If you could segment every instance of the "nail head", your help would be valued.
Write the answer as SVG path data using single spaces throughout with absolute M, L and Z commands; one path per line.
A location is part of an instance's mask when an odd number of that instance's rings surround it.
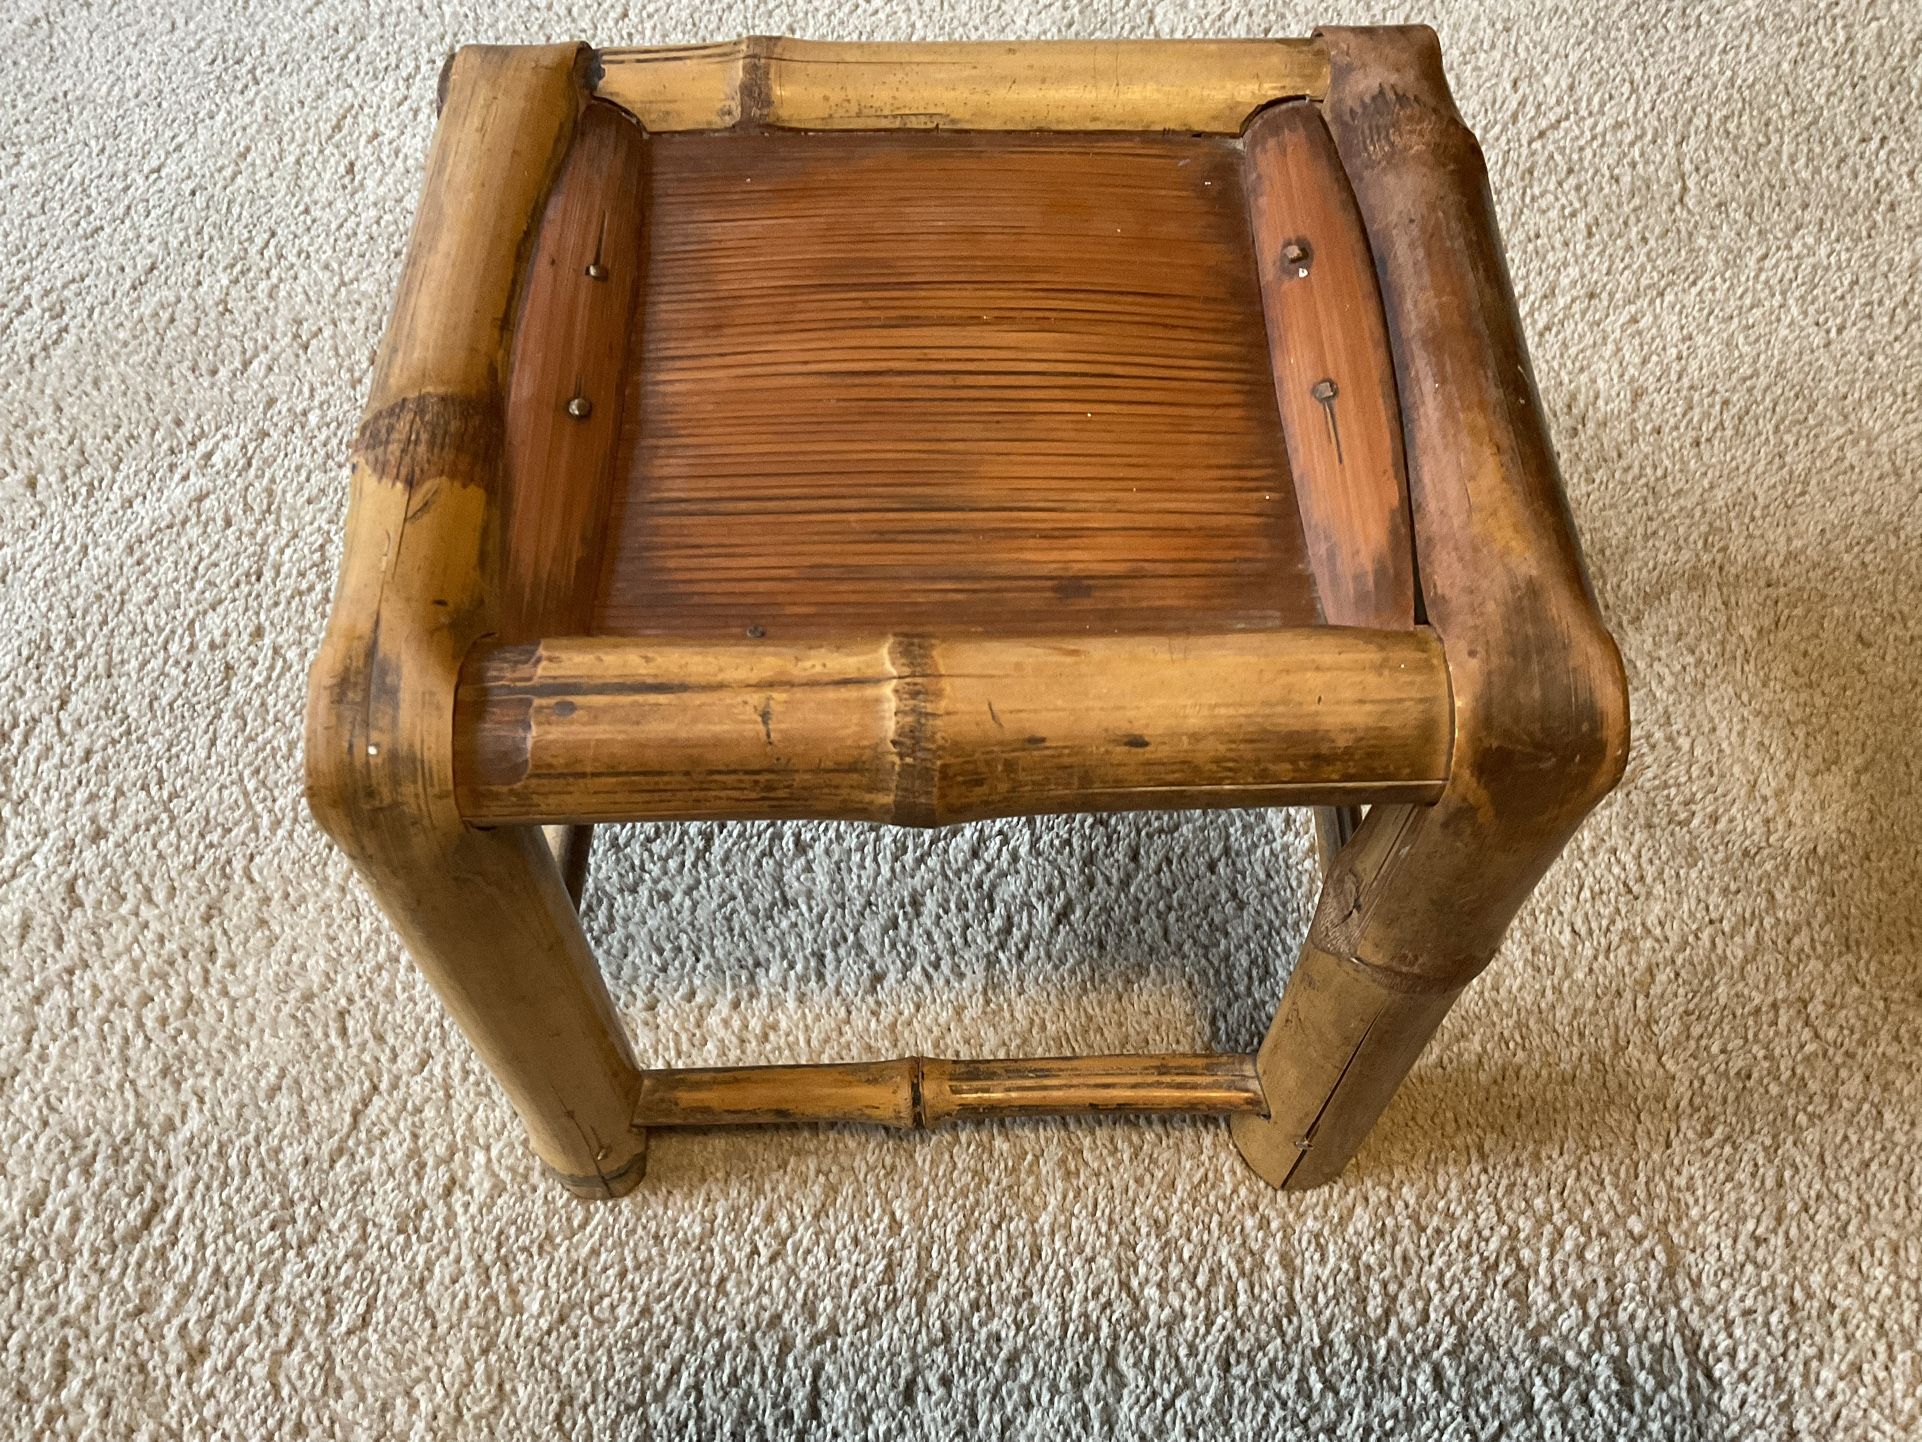
M 569 415 L 577 419 L 584 419 L 591 415 L 593 404 L 584 396 L 576 395 L 567 402 L 566 410 Z

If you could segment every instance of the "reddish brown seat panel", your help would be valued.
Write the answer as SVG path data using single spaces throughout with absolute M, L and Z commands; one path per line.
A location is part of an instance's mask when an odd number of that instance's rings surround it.
M 899 133 L 658 135 L 645 141 L 645 261 L 592 628 L 603 633 L 804 636 L 847 631 L 1002 632 L 1192 630 L 1315 624 L 1318 614 L 1277 413 L 1236 143 L 1217 137 Z

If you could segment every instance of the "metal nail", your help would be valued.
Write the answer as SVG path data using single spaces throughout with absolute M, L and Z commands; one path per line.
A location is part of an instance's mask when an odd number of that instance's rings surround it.
M 1340 390 L 1333 378 L 1323 378 L 1312 386 L 1310 395 L 1322 405 L 1327 418 L 1338 464 L 1344 464 L 1338 420 L 1336 414 L 1335 403 Z
M 1285 264 L 1295 269 L 1297 278 L 1304 278 L 1308 275 L 1312 259 L 1312 249 L 1305 240 L 1292 240 L 1283 245 L 1281 252 L 1281 256 Z
M 577 419 L 584 419 L 590 416 L 592 412 L 592 404 L 586 397 L 577 394 L 567 402 L 565 409 L 568 414 Z
M 604 212 L 600 221 L 594 253 L 584 272 L 588 278 L 598 281 L 606 279 L 609 272 L 603 262 L 607 227 L 607 219 Z

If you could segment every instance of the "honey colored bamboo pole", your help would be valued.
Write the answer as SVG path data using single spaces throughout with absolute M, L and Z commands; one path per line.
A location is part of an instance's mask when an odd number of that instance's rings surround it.
M 921 1061 L 921 1124 L 930 1127 L 949 1121 L 1009 1116 L 1187 1113 L 1260 1115 L 1264 1105 L 1252 1057 L 1238 1054 L 1173 1054 L 1075 1057 L 1061 1059 Z
M 1310 628 L 1201 635 L 939 640 L 914 636 L 813 643 L 575 638 L 476 650 L 465 669 L 455 719 L 456 774 L 462 813 L 474 823 L 700 819 L 856 819 L 922 826 L 998 816 L 1074 811 L 1433 800 L 1446 780 L 1451 720 L 1446 663 L 1429 632 Z
M 1167 131 L 1236 134 L 1252 111 L 1278 98 L 1319 97 L 1327 89 L 1327 60 L 1316 40 L 1298 39 L 1080 41 L 968 43 L 840 43 L 753 37 L 722 44 L 614 49 L 599 51 L 595 93 L 630 112 L 650 131 L 713 130 L 741 125 L 796 129 L 964 129 L 1012 131 Z
M 951 1121 L 1023 1116 L 1189 1113 L 1255 1116 L 1263 1105 L 1253 1057 L 1245 1054 L 1164 1054 L 1025 1059 L 949 1060 L 916 1057 L 860 1063 L 657 1070 L 645 1072 L 633 1122 L 637 1129 L 823 1123 L 862 1123 L 902 1129 L 929 1129 Z

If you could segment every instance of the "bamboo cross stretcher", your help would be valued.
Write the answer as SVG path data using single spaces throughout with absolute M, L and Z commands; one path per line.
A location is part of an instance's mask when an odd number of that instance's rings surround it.
M 875 1062 L 652 1070 L 644 1072 L 633 1124 L 639 1128 L 842 1123 L 925 1131 L 955 1121 L 1016 1117 L 1179 1114 L 1260 1115 L 1265 1108 L 1253 1056 L 1240 1054 L 1167 1054 L 984 1060 L 949 1060 L 915 1057 Z
M 1005 1116 L 1186 1113 L 1226 1116 L 1241 1156 L 1274 1186 L 1315 1186 L 1338 1174 L 1547 866 L 1621 773 L 1628 743 L 1624 673 L 1584 577 L 1509 289 L 1479 148 L 1455 111 L 1429 31 L 1331 29 L 1306 40 L 846 46 L 773 39 L 661 49 L 467 48 L 450 59 L 415 229 L 357 440 L 340 585 L 309 693 L 308 796 L 517 1110 L 540 1159 L 582 1197 L 617 1196 L 641 1181 L 651 1131 L 821 1121 L 913 1128 Z M 620 821 L 817 819 L 931 826 L 1045 812 L 1274 805 L 1318 807 L 1322 898 L 1258 1053 L 643 1069 L 576 915 L 593 824 Z

